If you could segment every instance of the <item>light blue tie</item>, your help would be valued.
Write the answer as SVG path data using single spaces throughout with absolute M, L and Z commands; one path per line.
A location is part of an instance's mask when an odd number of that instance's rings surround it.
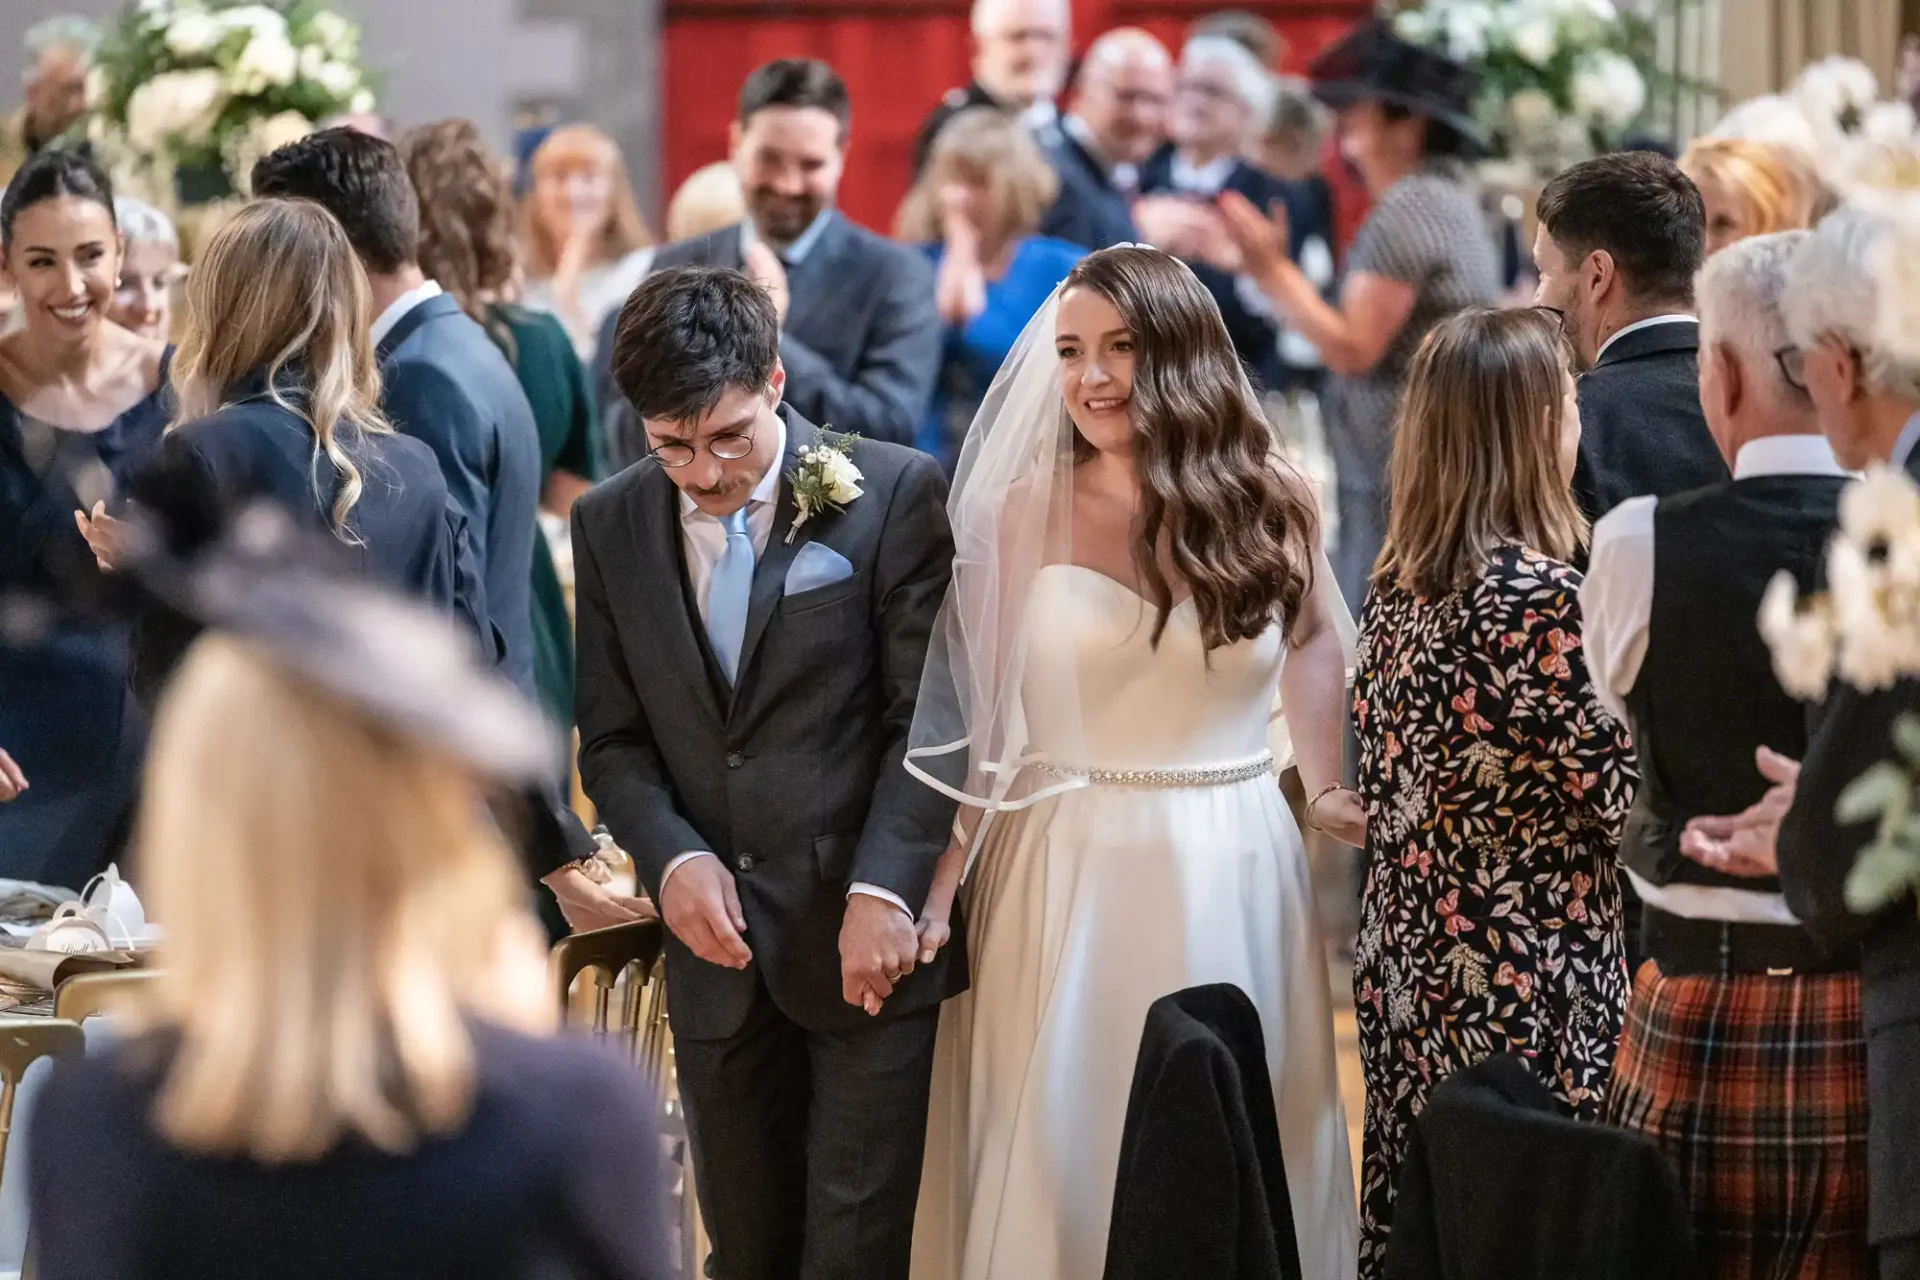
M 714 653 L 729 682 L 735 681 L 741 656 L 755 566 L 755 553 L 747 522 L 747 508 L 743 507 L 721 521 L 727 532 L 726 546 L 710 580 L 707 617 L 707 634 Z

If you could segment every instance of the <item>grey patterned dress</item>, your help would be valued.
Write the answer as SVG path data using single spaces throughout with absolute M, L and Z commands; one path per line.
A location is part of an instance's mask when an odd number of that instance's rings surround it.
M 1335 568 L 1344 595 L 1355 614 L 1361 611 L 1368 575 L 1386 533 L 1387 475 L 1394 423 L 1411 359 L 1426 334 L 1445 317 L 1474 304 L 1493 304 L 1499 295 L 1499 276 L 1492 237 L 1476 199 L 1452 166 L 1432 162 L 1398 181 L 1384 193 L 1362 225 L 1346 260 L 1345 275 L 1371 274 L 1413 285 L 1416 296 L 1411 314 L 1378 363 L 1363 374 L 1330 376 L 1324 395 L 1325 422 L 1336 471 L 1339 523 Z

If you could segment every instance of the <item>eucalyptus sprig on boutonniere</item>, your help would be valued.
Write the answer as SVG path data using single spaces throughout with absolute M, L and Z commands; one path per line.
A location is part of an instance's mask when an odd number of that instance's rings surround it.
M 786 476 L 794 492 L 798 512 L 784 539 L 790 544 L 803 524 L 822 511 L 838 511 L 864 493 L 859 484 L 864 475 L 851 460 L 851 445 L 857 437 L 846 433 L 835 433 L 823 427 L 818 434 L 816 443 L 800 450 L 798 465 Z

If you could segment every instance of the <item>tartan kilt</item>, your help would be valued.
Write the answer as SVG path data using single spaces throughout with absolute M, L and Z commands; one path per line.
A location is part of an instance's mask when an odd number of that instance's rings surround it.
M 1723 1280 L 1866 1279 L 1874 1274 L 1867 1239 L 1867 1074 L 1858 974 L 1850 973 L 1773 977 L 1765 975 L 1665 977 L 1650 959 L 1637 975 L 1607 1107 L 1607 1121 L 1654 1137 L 1674 1164 L 1690 1215 L 1703 1275 Z

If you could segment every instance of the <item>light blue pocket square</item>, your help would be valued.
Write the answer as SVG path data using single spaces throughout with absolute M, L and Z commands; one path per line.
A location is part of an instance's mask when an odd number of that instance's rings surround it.
M 853 576 L 853 566 L 846 558 L 826 545 L 816 542 L 808 542 L 800 547 L 786 575 L 783 594 L 791 596 L 828 586 L 845 580 Z

